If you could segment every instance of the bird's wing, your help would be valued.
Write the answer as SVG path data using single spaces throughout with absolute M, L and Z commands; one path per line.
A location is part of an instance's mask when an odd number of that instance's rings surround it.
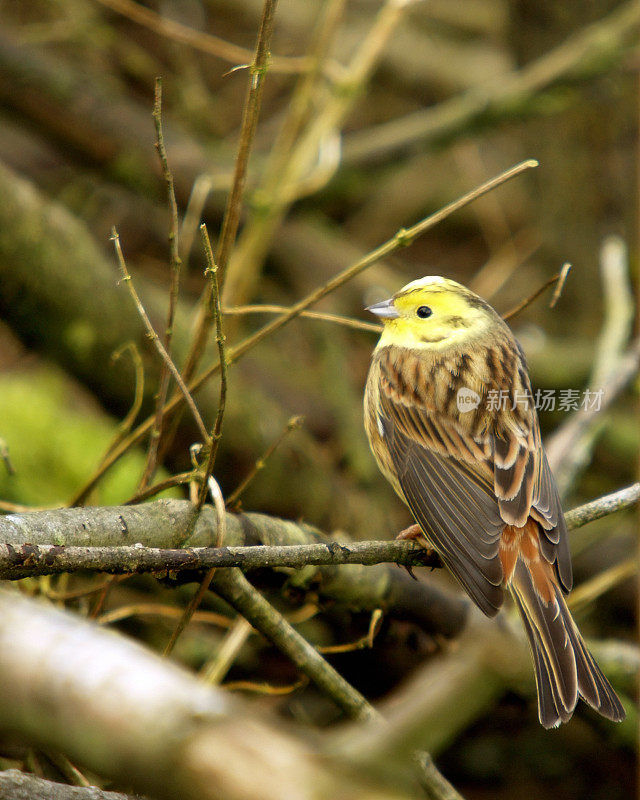
M 519 371 L 520 389 L 530 397 L 527 406 L 518 406 L 513 414 L 497 415 L 495 428 L 477 439 L 466 433 L 449 417 L 438 413 L 411 390 L 389 360 L 380 360 L 380 427 L 404 496 L 416 520 L 448 566 L 481 609 L 491 616 L 501 604 L 502 567 L 498 555 L 500 537 L 506 524 L 523 526 L 531 515 L 540 525 L 540 552 L 547 562 L 554 565 L 562 587 L 568 592 L 572 584 L 572 574 L 566 527 L 556 485 L 544 452 L 529 382 L 524 369 Z M 501 418 L 509 424 L 499 425 Z
M 528 379 L 523 387 L 531 401 L 513 417 L 503 416 L 505 423 L 501 426 L 499 420 L 493 436 L 493 461 L 495 493 L 499 503 L 500 515 L 507 524 L 523 527 L 530 516 L 538 522 L 540 531 L 539 544 L 542 555 L 550 564 L 554 564 L 560 583 L 566 592 L 570 591 L 572 584 L 572 570 L 566 525 L 556 484 L 542 445 L 538 421 Z
M 503 577 L 502 567 L 498 554 L 499 540 L 505 524 L 500 514 L 489 463 L 489 445 L 467 440 L 451 425 L 431 412 L 422 404 L 400 401 L 384 380 L 380 383 L 379 428 L 390 455 L 399 484 L 413 516 L 450 570 L 485 614 L 493 616 L 502 604 L 503 595 L 500 587 Z M 475 458 L 470 458 L 470 453 L 476 449 Z

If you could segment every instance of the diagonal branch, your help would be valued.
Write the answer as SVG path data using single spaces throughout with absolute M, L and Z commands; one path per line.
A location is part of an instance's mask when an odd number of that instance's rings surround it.
M 97 2 L 160 35 L 186 45 L 194 49 L 234 64 L 248 64 L 254 55 L 251 51 L 208 33 L 196 30 L 168 17 L 165 17 L 133 0 L 97 0 Z M 302 72 L 309 68 L 308 59 L 304 57 L 293 57 L 273 56 L 271 66 L 272 71 L 288 74 Z

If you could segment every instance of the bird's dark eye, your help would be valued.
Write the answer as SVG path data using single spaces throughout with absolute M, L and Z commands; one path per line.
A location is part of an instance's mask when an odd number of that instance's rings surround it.
M 433 312 L 431 308 L 427 306 L 419 306 L 416 311 L 417 316 L 422 319 L 425 319 L 431 316 Z

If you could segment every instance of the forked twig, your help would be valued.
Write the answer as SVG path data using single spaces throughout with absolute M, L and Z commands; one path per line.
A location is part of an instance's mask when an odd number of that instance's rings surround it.
M 566 280 L 571 269 L 571 264 L 565 263 L 559 272 L 543 284 L 530 295 L 519 303 L 513 308 L 503 315 L 503 319 L 507 321 L 515 317 L 531 304 L 550 287 L 555 285 L 555 287 L 549 307 L 553 308 L 557 302 L 563 290 Z
M 231 508 L 238 500 L 256 476 L 266 465 L 266 463 L 289 433 L 303 425 L 304 417 L 300 416 L 293 416 L 289 420 L 285 428 L 276 439 L 269 446 L 261 457 L 254 463 L 253 467 L 233 492 L 228 496 L 226 505 Z

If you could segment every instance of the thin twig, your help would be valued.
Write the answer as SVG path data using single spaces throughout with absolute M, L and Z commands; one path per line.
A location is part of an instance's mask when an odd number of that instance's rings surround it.
M 558 300 L 569 272 L 571 268 L 571 264 L 565 263 L 560 271 L 555 275 L 549 279 L 531 294 L 502 316 L 505 321 L 515 317 L 531 304 L 550 287 L 556 285 L 556 287 L 549 307 L 553 307 Z
M 106 625 L 115 623 L 133 616 L 156 616 L 173 619 L 182 615 L 181 609 L 172 605 L 157 603 L 146 603 L 142 602 L 119 607 L 103 614 L 95 619 L 97 624 Z M 228 616 L 208 611 L 197 611 L 193 616 L 193 621 L 212 625 L 228 629 L 232 626 L 232 621 Z
M 87 598 L 99 593 L 110 583 L 111 578 L 96 584 L 72 590 L 64 591 L 48 589 L 42 592 L 43 596 L 54 602 L 67 602 L 71 600 L 76 600 L 82 598 Z
M 227 362 L 225 348 L 225 338 L 222 327 L 222 314 L 220 306 L 220 295 L 218 279 L 218 266 L 214 257 L 206 226 L 204 222 L 200 227 L 207 263 L 206 274 L 210 277 L 211 287 L 210 295 L 211 299 L 212 311 L 216 326 L 216 340 L 218 351 L 220 370 L 220 391 L 217 412 L 210 439 L 210 448 L 203 481 L 200 488 L 197 505 L 197 511 L 201 509 L 205 501 L 210 477 L 212 476 L 221 435 L 227 396 Z
M 254 464 L 252 468 L 238 486 L 227 498 L 226 503 L 227 507 L 231 507 L 235 504 L 246 489 L 259 472 L 266 466 L 266 463 L 289 433 L 300 427 L 303 423 L 305 417 L 299 416 L 293 416 L 289 420 L 286 426 L 275 441 L 271 443 L 264 453 Z
M 228 197 L 218 248 L 218 260 L 220 271 L 219 285 L 223 288 L 229 255 L 237 234 L 249 160 L 259 116 L 266 74 L 269 64 L 270 46 L 274 25 L 277 0 L 265 0 L 258 35 L 254 59 L 251 68 L 251 79 L 248 86 L 243 115 L 240 138 L 236 160 L 232 187 Z
M 243 616 L 238 616 L 222 641 L 215 655 L 203 665 L 199 673 L 202 680 L 210 684 L 219 684 L 224 678 L 253 629 L 250 623 Z
M 308 685 L 310 679 L 304 676 L 292 684 L 281 686 L 276 686 L 264 682 L 244 681 L 240 680 L 224 682 L 223 687 L 226 691 L 241 691 L 250 692 L 272 696 L 281 696 L 288 695 Z
M 314 311 L 302 311 L 299 316 L 305 318 L 313 319 L 335 323 L 352 329 L 365 331 L 369 332 L 380 333 L 382 329 L 382 325 L 330 313 Z M 251 305 L 231 307 L 222 309 L 223 315 L 270 314 L 283 314 L 289 311 L 290 307 L 278 305 L 264 305 Z
M 167 353 L 171 355 L 171 347 L 174 323 L 179 294 L 181 263 L 179 252 L 179 233 L 178 210 L 175 194 L 173 177 L 169 167 L 164 140 L 162 121 L 162 79 L 157 76 L 155 84 L 155 97 L 153 111 L 153 116 L 156 132 L 156 146 L 167 191 L 170 221 L 169 226 L 170 269 L 171 277 L 166 325 L 163 344 Z M 170 373 L 167 363 L 163 360 L 158 386 L 156 401 L 155 421 L 150 436 L 146 462 L 138 489 L 144 490 L 152 479 L 157 468 L 157 462 L 159 441 L 162 433 L 163 411 L 166 401 L 170 380 Z
M 270 46 L 273 30 L 277 0 L 265 0 L 251 69 L 251 73 L 244 104 L 239 143 L 235 162 L 233 180 L 227 200 L 217 252 L 217 260 L 219 271 L 219 287 L 223 287 L 230 252 L 235 241 L 239 224 L 250 154 L 252 149 L 259 116 L 266 73 L 269 66 Z M 207 332 L 213 320 L 211 305 L 212 286 L 208 282 L 200 302 L 199 312 L 191 347 L 186 359 L 183 372 L 185 380 L 189 380 L 194 373 L 204 350 Z
M 143 361 L 138 348 L 134 341 L 125 343 L 112 354 L 111 359 L 114 363 L 120 359 L 125 351 L 130 354 L 133 363 L 135 375 L 134 392 L 134 398 L 130 409 L 127 414 L 119 424 L 117 434 L 109 449 L 113 447 L 129 432 L 139 413 L 143 403 L 144 397 L 144 368 Z
M 481 185 L 410 228 L 399 230 L 396 235 L 295 304 L 279 318 L 266 325 L 237 345 L 227 349 L 227 365 L 234 363 L 253 347 L 277 331 L 321 299 L 339 288 L 365 269 L 404 246 L 408 246 L 416 238 L 474 200 L 524 172 L 539 165 L 535 160 L 528 160 L 513 167 Z M 112 465 L 133 446 L 143 439 L 153 425 L 153 418 L 144 421 L 138 427 L 105 461 L 99 473 L 94 474 L 82 490 L 87 493 Z M 194 392 L 221 369 L 219 364 L 215 364 L 194 378 L 189 384 L 189 391 Z M 177 410 L 183 402 L 182 396 L 176 394 L 167 404 L 164 410 L 165 416 Z
M 159 338 L 142 304 L 133 284 L 131 276 L 128 271 L 121 247 L 119 235 L 114 227 L 112 231 L 112 238 L 116 252 L 118 262 L 123 276 L 122 280 L 127 284 L 133 300 L 147 330 L 148 336 L 153 343 L 161 358 L 167 365 L 179 388 L 183 398 L 190 410 L 201 434 L 204 442 L 208 442 L 208 433 L 200 414 L 190 393 L 181 376 Z
M 576 529 L 588 523 L 635 505 L 640 499 L 640 483 L 634 483 L 628 487 L 575 508 L 565 513 L 565 518 L 569 529 Z
M 131 0 L 98 0 L 101 4 L 160 35 L 231 63 L 244 65 L 249 63 L 253 56 L 253 52 L 210 34 L 190 28 L 175 20 L 163 16 Z M 306 71 L 309 67 L 307 56 L 293 57 L 272 56 L 271 65 L 272 71 L 286 74 Z
M 375 609 L 371 615 L 368 631 L 365 635 L 354 641 L 341 644 L 321 646 L 317 647 L 318 651 L 324 654 L 330 654 L 351 652 L 363 649 L 372 649 L 374 644 L 375 637 L 378 631 L 383 618 L 383 611 L 380 609 Z
M 203 481 L 203 476 L 196 471 L 192 470 L 191 471 L 180 473 L 169 477 L 153 485 L 142 491 L 137 491 L 136 494 L 127 500 L 125 504 L 136 504 L 147 500 L 165 490 L 178 486 L 190 483 L 194 481 Z
M 436 766 L 430 754 L 425 751 L 416 751 L 414 754 L 414 762 L 417 768 L 418 774 L 418 780 L 427 795 L 428 800 L 465 800 L 462 796 L 455 788 L 440 772 Z
M 569 262 L 565 262 L 562 267 L 559 275 L 559 279 L 556 285 L 549 304 L 549 308 L 553 309 L 559 300 L 564 289 L 565 283 L 571 270 L 572 266 Z
M 110 591 L 116 584 L 125 580 L 129 576 L 118 574 L 114 574 L 101 588 L 97 595 L 95 602 L 88 616 L 91 619 L 96 619 L 102 610 L 105 604 Z
M 531 159 L 520 163 L 478 187 L 407 229 L 402 228 L 389 240 L 340 273 L 297 303 L 290 307 L 289 311 L 265 326 L 228 351 L 228 362 L 232 363 L 244 355 L 257 344 L 295 318 L 301 313 L 375 263 L 401 248 L 411 245 L 414 240 L 464 206 L 522 173 L 538 166 L 538 162 Z M 206 380 L 209 376 L 218 372 L 218 367 L 214 366 L 201 375 L 197 380 Z

